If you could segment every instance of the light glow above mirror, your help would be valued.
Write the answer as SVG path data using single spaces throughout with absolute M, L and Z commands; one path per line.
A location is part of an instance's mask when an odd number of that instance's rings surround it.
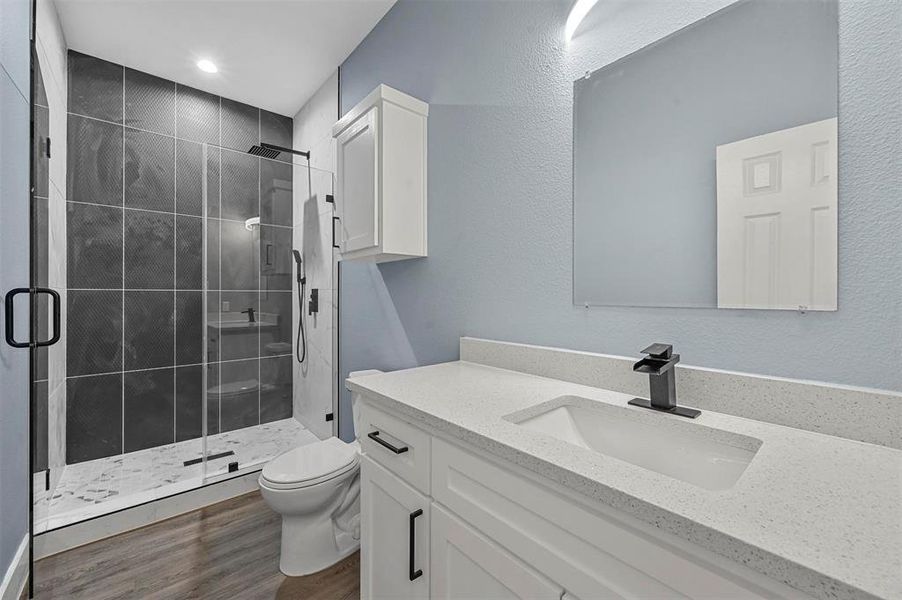
M 565 26 L 565 41 L 570 42 L 579 26 L 597 2 L 599 0 L 576 0 L 569 13 Z

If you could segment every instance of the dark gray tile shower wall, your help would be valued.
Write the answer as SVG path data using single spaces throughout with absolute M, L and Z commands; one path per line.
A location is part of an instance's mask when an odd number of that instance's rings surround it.
M 123 91 L 124 99 L 123 109 L 124 113 L 124 125 L 141 130 L 153 132 L 171 136 L 175 136 L 175 83 L 155 76 L 131 69 L 124 68 L 124 87 Z
M 292 119 L 70 50 L 69 57 L 68 205 L 67 460 L 69 464 L 200 437 L 203 423 L 203 360 L 208 358 L 207 413 L 209 434 L 291 417 L 292 371 L 292 170 L 289 156 L 273 162 L 246 153 L 261 140 L 288 147 L 292 145 Z M 208 347 L 203 349 L 203 231 L 207 231 Z M 203 179 L 204 142 L 224 147 L 207 147 L 207 182 Z M 202 219 L 204 183 L 207 189 L 207 220 Z M 259 216 L 264 226 L 251 226 L 244 221 Z
M 164 135 L 128 128 L 124 129 L 124 199 L 125 207 L 166 212 L 171 213 L 175 212 L 175 147 L 174 138 Z

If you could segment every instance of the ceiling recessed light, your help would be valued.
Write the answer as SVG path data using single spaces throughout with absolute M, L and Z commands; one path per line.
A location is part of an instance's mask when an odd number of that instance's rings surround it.
M 218 67 L 211 61 L 206 59 L 202 59 L 196 62 L 198 68 L 203 71 L 207 73 L 214 73 L 218 72 Z

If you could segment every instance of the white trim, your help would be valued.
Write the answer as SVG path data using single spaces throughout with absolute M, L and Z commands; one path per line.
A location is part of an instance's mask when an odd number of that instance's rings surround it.
M 28 580 L 28 557 L 29 539 L 27 533 L 23 538 L 15 555 L 0 584 L 0 600 L 19 600 L 26 585 Z

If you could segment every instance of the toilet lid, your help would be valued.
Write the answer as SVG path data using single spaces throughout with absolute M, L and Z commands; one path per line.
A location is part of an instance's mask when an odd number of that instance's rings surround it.
M 328 479 L 347 470 L 357 462 L 358 456 L 355 448 L 335 437 L 319 441 L 290 450 L 278 456 L 263 467 L 262 478 L 276 485 L 297 484 Z

